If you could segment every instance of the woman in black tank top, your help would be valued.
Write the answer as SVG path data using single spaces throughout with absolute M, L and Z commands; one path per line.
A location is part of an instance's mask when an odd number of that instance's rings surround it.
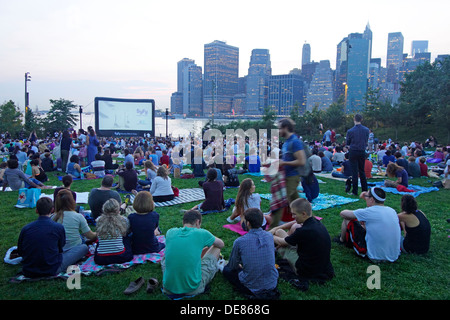
M 431 226 L 424 213 L 417 208 L 417 203 L 415 199 L 412 195 L 404 195 L 401 200 L 401 205 L 402 211 L 398 216 L 405 235 L 404 239 L 402 241 L 402 251 L 408 253 L 424 254 L 428 252 L 431 232 Z

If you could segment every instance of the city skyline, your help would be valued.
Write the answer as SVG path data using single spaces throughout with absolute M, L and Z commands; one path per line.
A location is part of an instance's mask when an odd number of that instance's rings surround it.
M 265 11 L 263 3 L 250 18 L 246 13 L 252 8 L 251 4 L 237 2 L 239 10 L 233 11 L 233 5 L 224 7 L 222 16 L 207 16 L 201 22 L 191 18 L 192 14 L 207 3 L 202 1 L 191 8 L 186 3 L 176 2 L 177 13 L 167 21 L 173 12 L 168 4 L 131 1 L 125 5 L 112 1 L 91 3 L 84 1 L 61 3 L 54 1 L 45 1 L 38 4 L 31 1 L 22 1 L 18 4 L 1 1 L 0 6 L 0 28 L 9 31 L 0 35 L 1 50 L 0 55 L 0 101 L 11 99 L 23 108 L 23 74 L 30 71 L 33 80 L 29 83 L 31 108 L 38 105 L 40 110 L 48 109 L 48 99 L 66 98 L 86 106 L 88 111 L 93 109 L 92 102 L 95 96 L 103 95 L 130 98 L 155 98 L 159 109 L 169 108 L 171 95 L 177 88 L 177 77 L 176 62 L 185 57 L 195 60 L 203 70 L 203 45 L 220 39 L 239 48 L 239 77 L 246 76 L 252 49 L 265 48 L 270 52 L 273 75 L 287 74 L 290 70 L 301 67 L 302 47 L 305 41 L 311 45 L 311 61 L 329 60 L 331 67 L 335 68 L 336 46 L 345 35 L 361 31 L 369 21 L 373 34 L 372 58 L 381 58 L 381 66 L 386 65 L 387 38 L 389 32 L 402 32 L 404 39 L 404 53 L 409 53 L 413 40 L 427 40 L 432 62 L 440 54 L 447 54 L 450 50 L 450 42 L 445 33 L 450 24 L 444 13 L 450 6 L 447 2 L 430 1 L 430 7 L 439 3 L 440 10 L 433 12 L 433 18 L 425 19 L 421 1 L 410 1 L 406 7 L 400 3 L 365 1 L 344 1 L 346 5 L 322 1 L 328 10 L 319 20 L 315 19 L 314 8 L 321 7 L 318 3 L 301 5 L 293 1 L 282 2 Z M 270 11 L 271 28 L 263 28 L 265 32 L 253 32 L 252 25 L 256 25 L 258 18 L 265 19 Z M 226 14 L 233 14 L 238 22 L 237 26 L 224 24 Z M 295 14 L 296 8 L 312 12 L 309 18 L 299 13 Z M 173 41 L 173 36 L 184 32 L 190 36 Z M 209 5 L 202 13 L 214 11 L 215 5 Z M 277 25 L 277 21 L 287 22 L 282 27 Z M 176 42 L 177 51 L 173 49 L 171 42 Z M 147 38 L 148 45 L 143 43 L 142 38 Z M 389 3 L 390 10 L 382 10 Z

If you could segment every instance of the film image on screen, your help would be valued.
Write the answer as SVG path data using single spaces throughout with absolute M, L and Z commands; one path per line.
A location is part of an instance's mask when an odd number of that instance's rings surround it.
M 127 99 L 109 98 L 97 97 L 95 100 L 96 131 L 99 136 L 142 136 L 149 133 L 154 136 L 155 119 L 154 115 L 155 107 L 155 103 L 153 99 Z

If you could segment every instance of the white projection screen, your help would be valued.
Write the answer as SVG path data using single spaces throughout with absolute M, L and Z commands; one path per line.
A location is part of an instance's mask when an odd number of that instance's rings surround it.
M 154 115 L 155 111 L 155 103 L 153 99 L 125 99 L 111 98 L 95 97 L 95 117 L 96 131 L 99 136 L 142 136 L 149 133 L 154 137 L 155 119 Z

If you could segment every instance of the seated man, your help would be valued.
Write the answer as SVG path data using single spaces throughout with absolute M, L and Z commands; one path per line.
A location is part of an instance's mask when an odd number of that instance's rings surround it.
M 329 173 L 331 173 L 333 170 L 333 166 L 331 160 L 327 157 L 325 156 L 324 152 L 320 151 L 318 154 L 319 157 L 321 158 L 322 172 Z
M 125 167 L 125 168 L 118 169 L 116 172 L 119 177 L 118 189 L 124 191 L 130 192 L 136 188 L 138 184 L 138 175 L 131 162 L 126 162 Z
M 161 262 L 163 277 L 163 292 L 169 295 L 182 295 L 191 296 L 203 293 L 208 283 L 212 281 L 218 269 L 218 263 L 220 251 L 224 246 L 223 241 L 213 235 L 208 231 L 201 228 L 202 216 L 197 210 L 190 210 L 184 213 L 182 228 L 173 228 L 167 231 L 166 236 L 166 243 L 165 256 Z
M 18 241 L 18 253 L 23 258 L 22 263 L 22 271 L 24 276 L 32 278 L 54 276 L 67 270 L 68 266 L 74 264 L 86 254 L 88 250 L 77 246 L 65 251 L 62 250 L 66 242 L 65 230 L 62 224 L 54 222 L 50 217 L 54 210 L 52 199 L 44 197 L 37 201 L 36 206 L 36 212 L 39 216 L 37 220 L 25 226 L 21 231 Z
M 75 192 L 71 190 L 70 189 L 73 182 L 73 179 L 71 175 L 64 175 L 62 179 L 63 186 L 62 187 L 58 187 L 54 190 L 53 199 L 56 199 L 58 192 L 64 189 L 66 189 L 70 190 L 75 201 L 76 201 L 76 192 Z
M 260 157 L 258 156 L 255 148 L 252 148 L 250 152 L 250 155 L 245 158 L 245 163 L 244 168 L 248 170 L 248 172 L 253 173 L 258 173 L 260 172 L 261 164 Z
M 121 199 L 120 194 L 116 191 L 111 189 L 114 179 L 112 176 L 108 175 L 103 178 L 102 183 L 100 188 L 95 188 L 91 190 L 89 195 L 88 202 L 91 210 L 91 214 L 94 219 L 98 218 L 102 213 L 102 208 L 104 203 L 108 200 L 112 198 L 116 199 L 121 204 Z
M 305 199 L 300 198 L 293 201 L 290 205 L 290 209 L 297 223 L 303 226 L 296 228 L 294 232 L 290 235 L 283 230 L 283 226 L 275 227 L 270 231 L 274 236 L 274 241 L 278 248 L 278 252 L 283 258 L 287 260 L 296 273 L 300 280 L 308 280 L 322 282 L 329 280 L 334 277 L 334 271 L 330 260 L 331 240 L 328 231 L 322 223 L 313 217 L 311 204 Z
M 263 213 L 258 208 L 249 208 L 244 213 L 244 221 L 249 231 L 247 234 L 235 240 L 228 264 L 223 269 L 223 276 L 234 286 L 236 290 L 244 294 L 259 297 L 272 297 L 277 298 L 279 295 L 277 288 L 278 272 L 275 267 L 274 241 L 271 234 L 261 229 L 263 221 Z
M 354 248 L 357 254 L 363 257 L 367 256 L 372 262 L 388 261 L 393 262 L 397 260 L 400 254 L 400 245 L 401 233 L 399 219 L 395 210 L 384 205 L 386 199 L 386 195 L 385 191 L 377 187 L 373 187 L 369 191 L 361 193 L 360 197 L 366 200 L 367 208 L 353 211 L 349 210 L 344 210 L 340 214 L 344 220 L 341 227 L 341 235 L 333 240 L 336 242 Z

